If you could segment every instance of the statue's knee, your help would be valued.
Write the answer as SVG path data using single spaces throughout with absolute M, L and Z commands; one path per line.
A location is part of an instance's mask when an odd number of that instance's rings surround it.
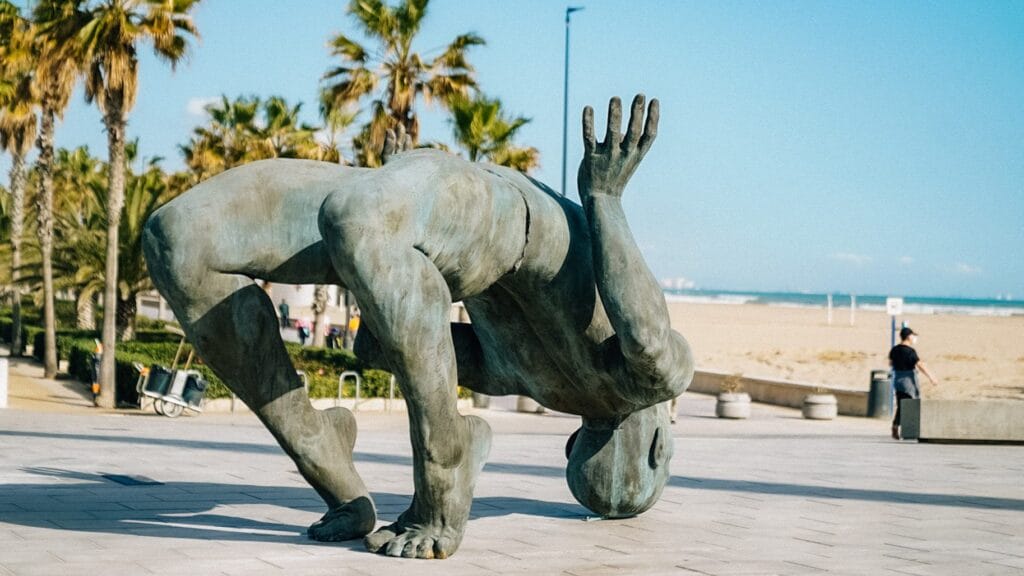
M 166 206 L 156 212 L 149 218 L 144 226 L 142 240 L 143 250 L 150 273 L 157 288 L 163 290 L 168 288 L 180 276 L 180 271 L 176 269 L 176 263 L 182 260 L 176 256 L 180 251 L 181 236 L 176 230 L 176 223 L 179 219 L 177 212 L 172 206 Z
M 209 276 L 210 271 L 205 259 L 207 252 L 204 243 L 209 242 L 204 235 L 195 233 L 192 219 L 171 203 L 157 210 L 147 221 L 143 229 L 142 246 L 150 275 L 157 289 L 172 303 L 176 301 L 187 302 Z

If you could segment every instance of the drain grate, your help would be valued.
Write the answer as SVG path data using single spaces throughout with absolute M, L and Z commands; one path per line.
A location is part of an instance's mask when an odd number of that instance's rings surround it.
M 102 474 L 101 476 L 106 479 L 122 485 L 129 486 L 163 485 L 163 483 L 144 476 L 134 476 L 114 474 Z

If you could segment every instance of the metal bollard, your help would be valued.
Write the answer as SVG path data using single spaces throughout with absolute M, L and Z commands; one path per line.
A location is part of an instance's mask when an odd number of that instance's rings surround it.
M 8 404 L 8 358 L 0 358 L 0 408 L 7 408 Z
M 353 407 L 353 411 L 357 411 L 360 400 L 361 384 L 362 380 L 361 376 L 357 371 L 343 371 L 339 377 L 339 384 L 338 395 L 335 402 L 335 406 L 338 406 L 343 395 L 343 386 L 346 379 L 350 377 L 355 380 L 355 402 Z
M 389 397 L 386 409 L 386 412 L 390 413 L 392 408 L 392 404 L 394 399 L 394 392 L 396 381 L 395 376 L 391 374 L 389 385 Z
M 891 393 L 890 372 L 887 370 L 871 370 L 871 376 L 870 389 L 868 397 L 867 416 L 875 418 L 884 418 L 890 416 L 891 412 Z

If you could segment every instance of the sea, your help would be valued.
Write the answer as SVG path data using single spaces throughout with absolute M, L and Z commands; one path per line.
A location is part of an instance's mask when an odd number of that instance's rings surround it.
M 666 289 L 664 290 L 667 301 L 740 305 L 763 305 L 779 307 L 827 308 L 829 294 L 804 292 L 769 292 L 696 289 Z M 984 299 L 943 297 L 909 296 L 903 298 L 902 314 L 923 315 L 946 314 L 984 316 L 1024 316 L 1024 301 L 1007 298 Z M 887 296 L 855 294 L 855 309 L 870 311 L 886 311 Z M 847 293 L 831 293 L 834 309 L 850 308 L 851 295 Z

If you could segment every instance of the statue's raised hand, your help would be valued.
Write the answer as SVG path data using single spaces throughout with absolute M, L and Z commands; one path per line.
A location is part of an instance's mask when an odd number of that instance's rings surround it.
M 581 198 L 585 203 L 588 198 L 601 195 L 621 197 L 627 183 L 656 137 L 659 114 L 659 105 L 656 99 L 651 100 L 644 123 L 644 95 L 638 94 L 633 101 L 627 130 L 624 136 L 621 132 L 621 103 L 618 97 L 612 98 L 609 104 L 607 131 L 603 142 L 597 143 L 594 134 L 593 110 L 589 105 L 583 110 L 583 121 L 584 155 L 578 173 L 578 185 Z
M 394 155 L 414 149 L 411 135 L 407 134 L 403 124 L 399 124 L 397 130 L 389 129 L 386 131 L 385 140 L 381 155 L 382 164 L 386 164 Z

